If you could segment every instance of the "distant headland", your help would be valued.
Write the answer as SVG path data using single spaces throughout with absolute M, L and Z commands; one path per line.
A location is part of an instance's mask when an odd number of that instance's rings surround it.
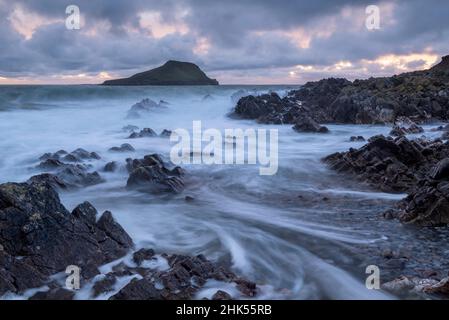
M 158 85 L 162 86 L 179 85 L 217 85 L 219 84 L 217 80 L 209 78 L 198 66 L 192 63 L 170 60 L 163 65 L 154 69 L 139 73 L 127 78 L 118 79 L 105 81 L 102 85 L 117 86 L 143 86 Z

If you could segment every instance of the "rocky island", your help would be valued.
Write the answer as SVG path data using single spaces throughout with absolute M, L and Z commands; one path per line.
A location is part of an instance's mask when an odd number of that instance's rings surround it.
M 198 66 L 192 63 L 170 60 L 163 65 L 154 69 L 139 73 L 138 73 L 128 78 L 117 79 L 104 81 L 103 85 L 114 86 L 146 86 L 153 85 L 151 86 L 190 85 L 217 85 L 219 84 L 217 80 L 209 78 Z

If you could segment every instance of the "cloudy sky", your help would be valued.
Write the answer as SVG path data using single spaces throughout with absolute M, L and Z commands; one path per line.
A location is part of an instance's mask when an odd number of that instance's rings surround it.
M 361 0 L 225 0 L 20 0 L 0 0 L 0 84 L 15 83 L 98 83 L 110 78 L 125 76 L 157 66 L 170 59 L 194 62 L 223 84 L 259 84 L 266 83 L 293 84 L 333 76 L 344 76 L 351 79 L 387 75 L 429 67 L 439 61 L 440 57 L 449 53 L 449 2 L 437 0 L 391 0 L 387 1 Z M 81 22 L 79 31 L 66 29 L 66 8 L 69 4 L 80 8 Z M 377 5 L 380 10 L 380 29 L 370 30 L 366 27 L 367 14 L 365 9 L 370 5 Z

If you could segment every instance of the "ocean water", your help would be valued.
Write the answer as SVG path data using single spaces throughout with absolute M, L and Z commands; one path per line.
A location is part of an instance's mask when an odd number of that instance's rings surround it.
M 361 135 L 367 138 L 377 134 L 387 134 L 391 128 L 380 126 L 329 125 L 330 134 L 298 134 L 289 126 L 261 125 L 251 121 L 231 119 L 227 116 L 235 104 L 234 93 L 240 90 L 249 93 L 263 93 L 272 90 L 282 95 L 294 87 L 280 86 L 156 87 L 42 86 L 0 86 L 0 184 L 9 181 L 22 182 L 38 172 L 34 168 L 39 162 L 38 157 L 44 153 L 81 148 L 99 153 L 102 159 L 91 163 L 106 181 L 102 184 L 60 194 L 63 203 L 70 210 L 83 201 L 90 201 L 99 211 L 110 210 L 118 221 L 132 237 L 137 246 L 153 247 L 157 252 L 181 253 L 190 255 L 203 254 L 212 260 L 228 265 L 237 273 L 262 285 L 260 298 L 277 299 L 386 299 L 395 298 L 379 290 L 368 290 L 365 286 L 365 268 L 380 261 L 375 255 L 386 247 L 415 249 L 414 240 L 419 231 L 379 218 L 379 214 L 405 195 L 377 192 L 346 176 L 330 171 L 320 160 L 323 156 L 352 147 L 361 147 L 364 142 L 348 142 L 351 135 Z M 172 145 L 168 139 L 156 138 L 128 139 L 122 128 L 127 125 L 151 128 L 157 132 L 179 128 L 191 129 L 193 120 L 201 120 L 204 128 L 250 128 L 279 129 L 279 170 L 275 176 L 261 176 L 256 165 L 183 165 L 187 171 L 185 191 L 176 195 L 151 195 L 125 189 L 128 174 L 123 170 L 113 173 L 104 173 L 100 170 L 108 162 L 114 160 L 124 164 L 126 157 L 140 158 L 147 154 L 160 153 L 167 158 Z M 138 119 L 127 119 L 126 115 L 131 106 L 144 98 L 169 102 L 168 108 L 155 110 Z M 107 149 L 129 142 L 137 149 L 135 153 L 111 154 Z M 431 235 L 422 240 L 420 246 L 434 247 L 448 239 Z M 185 196 L 195 197 L 194 202 L 185 202 Z M 425 135 L 436 135 L 427 130 Z M 401 270 L 388 270 L 394 273 Z

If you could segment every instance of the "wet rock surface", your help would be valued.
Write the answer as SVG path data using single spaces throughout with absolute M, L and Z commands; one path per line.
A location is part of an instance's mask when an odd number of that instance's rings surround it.
M 31 177 L 29 181 L 45 181 L 49 183 L 54 187 L 63 189 L 84 187 L 98 184 L 104 181 L 97 171 L 90 172 L 91 165 L 89 162 L 95 161 L 102 158 L 95 152 L 90 152 L 80 148 L 68 153 L 63 150 L 53 153 L 46 153 L 38 159 L 42 161 L 35 168 L 41 171 L 44 171 L 45 173 Z
M 328 133 L 329 129 L 325 126 L 321 126 L 312 119 L 309 117 L 304 117 L 299 119 L 298 119 L 296 123 L 293 128 L 295 131 L 299 132 L 320 133 Z
M 157 135 L 157 133 L 153 130 L 150 128 L 145 128 L 138 132 L 132 132 L 128 138 L 129 139 L 145 138 L 152 137 L 156 137 Z
M 102 214 L 98 222 L 96 222 L 97 211 L 88 203 L 83 203 L 70 213 L 61 203 L 55 190 L 47 183 L 31 182 L 33 183 L 8 183 L 0 185 L 0 241 L 1 245 L 0 256 L 0 295 L 8 292 L 19 293 L 28 288 L 41 286 L 48 276 L 65 270 L 69 265 L 77 265 L 84 271 L 83 276 L 88 278 L 95 275 L 97 267 L 125 255 L 133 245 L 131 239 L 118 223 L 114 220 L 109 212 Z
M 394 139 L 381 136 L 376 136 L 369 139 L 368 143 L 359 149 L 351 149 L 347 152 L 331 154 L 322 160 L 332 169 L 344 173 L 349 173 L 370 186 L 386 192 L 407 192 L 409 196 L 398 202 L 394 208 L 384 213 L 385 218 L 397 218 L 402 222 L 428 227 L 440 226 L 449 224 L 449 165 L 449 144 L 442 142 L 438 139 L 433 141 L 422 139 L 410 140 L 405 137 L 401 137 Z
M 148 98 L 146 98 L 135 104 L 131 107 L 127 114 L 127 119 L 135 119 L 140 118 L 144 115 L 147 114 L 156 109 L 165 108 L 167 107 L 167 104 L 162 101 L 158 103 Z
M 180 193 L 184 188 L 184 178 L 183 180 L 184 171 L 179 167 L 175 167 L 171 169 L 168 168 L 168 164 L 163 161 L 162 157 L 156 154 L 146 156 L 142 159 L 127 159 L 127 169 L 129 173 L 129 177 L 127 181 L 127 187 L 145 192 L 154 193 L 162 193 L 166 192 L 173 193 Z
M 125 143 L 118 147 L 113 147 L 108 150 L 111 152 L 134 152 L 135 150 L 133 146 L 127 143 Z
M 119 291 L 110 297 L 110 300 L 168 300 L 193 299 L 205 284 L 209 280 L 213 280 L 233 284 L 241 296 L 246 297 L 252 297 L 256 295 L 258 291 L 257 284 L 240 278 L 225 268 L 214 264 L 201 255 L 195 257 L 180 255 L 173 255 L 161 254 L 157 259 L 166 261 L 166 268 L 158 269 L 124 266 L 122 264 L 122 269 L 126 269 L 128 274 L 138 274 L 139 276 L 131 281 Z M 228 293 L 221 291 L 214 295 L 215 299 L 228 300 L 234 298 Z M 157 258 L 148 256 L 143 261 L 153 261 Z M 143 249 L 147 252 L 152 252 L 152 249 Z

